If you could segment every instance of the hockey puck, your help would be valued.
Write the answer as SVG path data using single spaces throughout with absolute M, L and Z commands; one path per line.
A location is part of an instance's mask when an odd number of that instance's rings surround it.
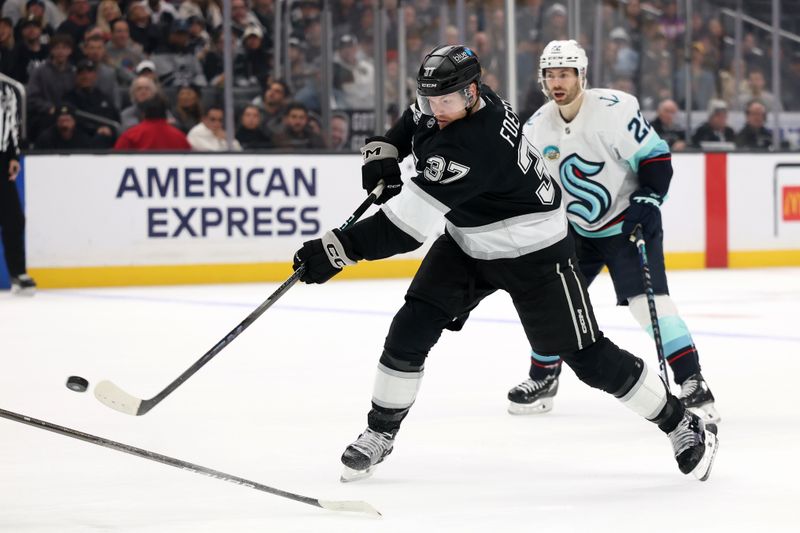
M 79 376 L 70 376 L 67 380 L 66 384 L 67 388 L 75 392 L 85 392 L 87 389 L 89 384 L 87 380 Z

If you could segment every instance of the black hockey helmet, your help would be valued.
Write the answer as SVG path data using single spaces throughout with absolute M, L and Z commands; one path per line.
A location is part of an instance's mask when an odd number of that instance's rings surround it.
M 445 45 L 435 49 L 428 54 L 423 61 L 418 73 L 417 80 L 418 94 L 422 96 L 438 96 L 451 93 L 466 87 L 473 82 L 480 84 L 481 68 L 478 58 L 474 51 L 467 47 L 459 45 Z

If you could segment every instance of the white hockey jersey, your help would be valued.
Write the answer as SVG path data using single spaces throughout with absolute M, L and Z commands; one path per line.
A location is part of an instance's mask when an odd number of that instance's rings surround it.
M 641 114 L 637 99 L 628 93 L 609 89 L 590 89 L 585 91 L 579 114 L 570 122 L 565 122 L 553 101 L 548 102 L 529 118 L 523 129 L 523 135 L 543 154 L 545 164 L 551 176 L 557 177 L 564 193 L 563 198 L 571 225 L 576 232 L 586 237 L 602 237 L 621 233 L 621 214 L 629 207 L 629 195 L 639 187 L 637 173 L 640 161 L 669 153 L 669 148 Z

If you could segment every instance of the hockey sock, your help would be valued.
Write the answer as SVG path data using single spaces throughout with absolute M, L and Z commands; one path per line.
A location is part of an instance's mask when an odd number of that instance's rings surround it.
M 680 317 L 674 304 L 668 295 L 656 295 L 655 298 L 664 353 L 673 373 L 675 382 L 680 384 L 690 376 L 700 372 L 699 357 L 690 333 L 685 323 Z M 652 339 L 653 333 L 646 297 L 642 295 L 629 299 L 629 307 L 631 312 Z
M 561 371 L 562 361 L 559 355 L 551 356 L 547 356 L 541 355 L 531 349 L 531 364 L 529 372 L 530 379 L 535 380 L 542 380 L 551 376 L 558 376 Z

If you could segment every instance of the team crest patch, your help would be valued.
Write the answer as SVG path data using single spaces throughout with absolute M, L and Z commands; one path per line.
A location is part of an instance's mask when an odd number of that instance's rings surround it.
M 436 122 L 435 118 L 430 118 L 426 124 L 427 128 L 433 128 Z
M 547 159 L 552 160 L 556 160 L 560 158 L 560 152 L 557 146 L 549 145 L 543 149 L 543 154 Z

